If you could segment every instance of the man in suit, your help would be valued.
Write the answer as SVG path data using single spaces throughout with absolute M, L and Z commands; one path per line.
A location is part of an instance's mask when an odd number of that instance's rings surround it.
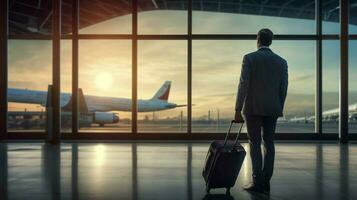
M 277 118 L 283 115 L 283 110 L 288 88 L 288 68 L 286 60 L 274 53 L 269 47 L 272 43 L 273 35 L 272 31 L 268 29 L 263 29 L 258 32 L 257 39 L 257 44 L 258 50 L 244 56 L 242 66 L 236 102 L 235 122 L 246 122 L 253 172 L 253 182 L 243 188 L 246 190 L 261 193 L 270 191 L 270 180 L 273 174 L 275 152 L 274 141 L 274 136 L 277 120 Z M 262 138 L 264 146 L 264 164 L 262 160 L 261 142 Z

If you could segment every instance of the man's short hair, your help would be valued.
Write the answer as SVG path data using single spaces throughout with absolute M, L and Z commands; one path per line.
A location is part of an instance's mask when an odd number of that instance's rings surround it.
M 273 38 L 273 32 L 269 29 L 265 28 L 263 29 L 262 29 L 258 32 L 257 39 L 260 45 L 265 46 L 270 46 L 272 42 Z

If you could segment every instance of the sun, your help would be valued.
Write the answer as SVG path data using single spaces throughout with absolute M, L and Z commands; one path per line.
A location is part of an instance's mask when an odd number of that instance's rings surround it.
M 97 74 L 96 75 L 94 81 L 95 85 L 98 89 L 105 90 L 106 90 L 112 87 L 113 78 L 111 74 L 109 73 L 101 72 Z

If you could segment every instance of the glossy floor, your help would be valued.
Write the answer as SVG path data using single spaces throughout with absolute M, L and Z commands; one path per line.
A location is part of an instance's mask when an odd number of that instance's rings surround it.
M 231 196 L 218 195 L 224 193 L 223 189 L 213 190 L 211 196 L 205 196 L 205 188 L 201 172 L 209 143 L 161 143 L 65 143 L 58 146 L 54 146 L 37 143 L 0 143 L 0 199 L 119 199 L 123 200 L 130 199 L 146 200 L 171 199 L 183 200 L 188 199 L 254 199 L 305 199 L 357 199 L 357 144 L 351 144 L 347 146 L 331 143 L 277 143 L 276 148 L 277 153 L 275 172 L 272 182 L 272 190 L 270 195 L 264 195 L 250 194 L 242 190 L 241 186 L 251 181 L 251 175 L 250 156 L 246 157 L 235 187 L 231 190 Z M 248 145 L 244 143 L 244 147 L 249 150 Z

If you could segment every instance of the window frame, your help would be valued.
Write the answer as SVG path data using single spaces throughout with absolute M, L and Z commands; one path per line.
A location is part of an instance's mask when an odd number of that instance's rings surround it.
M 54 133 L 58 138 L 57 142 L 61 139 L 92 139 L 96 140 L 101 139 L 175 139 L 181 140 L 184 139 L 193 140 L 216 139 L 224 138 L 222 133 L 192 133 L 192 40 L 249 40 L 253 41 L 257 38 L 255 34 L 192 34 L 192 0 L 187 0 L 187 34 L 152 34 L 148 35 L 142 34 L 138 34 L 138 0 L 132 0 L 132 34 L 79 34 L 78 28 L 79 14 L 79 0 L 72 0 L 72 34 L 61 34 L 60 22 L 61 12 L 60 0 L 53 7 L 57 14 L 53 17 L 53 26 L 56 27 L 51 35 L 40 35 L 36 36 L 24 35 L 8 35 L 8 0 L 1 1 L 0 11 L 2 15 L 0 35 L 2 39 L 0 43 L 1 49 L 0 60 L 2 60 L 0 68 L 3 73 L 0 91 L 2 97 L 7 96 L 7 39 L 28 39 L 49 40 L 53 40 L 53 62 L 52 71 L 60 71 L 59 61 L 55 58 L 60 58 L 60 45 L 59 43 L 61 39 L 72 41 L 72 94 L 74 98 L 72 113 L 72 133 L 61 133 L 60 128 L 55 128 Z M 132 101 L 137 102 L 138 62 L 138 41 L 143 40 L 182 40 L 187 41 L 187 133 L 138 133 L 137 126 L 137 103 L 132 104 L 132 121 L 131 132 L 125 133 L 114 133 L 110 132 L 92 133 L 78 133 L 78 126 L 78 42 L 83 39 L 90 40 L 108 39 L 115 40 L 132 40 Z M 343 58 L 348 58 L 348 48 L 345 44 L 352 40 L 357 40 L 357 34 L 348 34 L 348 2 L 340 0 L 341 13 L 340 14 L 340 33 L 343 35 L 335 34 L 322 34 L 322 0 L 315 0 L 315 16 L 316 30 L 315 34 L 302 35 L 296 34 L 276 34 L 274 40 L 307 40 L 316 41 L 316 65 L 315 120 L 315 131 L 310 133 L 277 133 L 275 138 L 285 140 L 293 140 L 305 139 L 310 140 L 319 139 L 336 140 L 340 138 L 344 141 L 349 138 L 352 139 L 357 139 L 357 134 L 348 134 L 348 121 L 340 124 L 340 133 L 327 134 L 323 134 L 322 125 L 322 41 L 327 40 L 335 40 L 340 41 L 341 47 L 341 68 L 342 72 L 340 78 L 345 88 L 341 88 L 340 97 L 344 99 L 340 105 L 343 118 L 348 120 L 348 113 L 343 112 L 348 106 L 348 86 L 348 62 L 343 62 Z M 0 139 L 47 139 L 46 133 L 27 132 L 23 133 L 19 132 L 13 132 L 9 133 L 7 129 L 7 98 L 1 98 L 0 104 L 0 131 Z M 57 89 L 60 86 L 60 72 L 57 75 L 52 77 Z M 52 119 L 52 123 L 59 123 L 59 116 Z M 59 88 L 55 93 L 59 102 Z M 246 140 L 246 135 L 242 133 L 242 138 Z

